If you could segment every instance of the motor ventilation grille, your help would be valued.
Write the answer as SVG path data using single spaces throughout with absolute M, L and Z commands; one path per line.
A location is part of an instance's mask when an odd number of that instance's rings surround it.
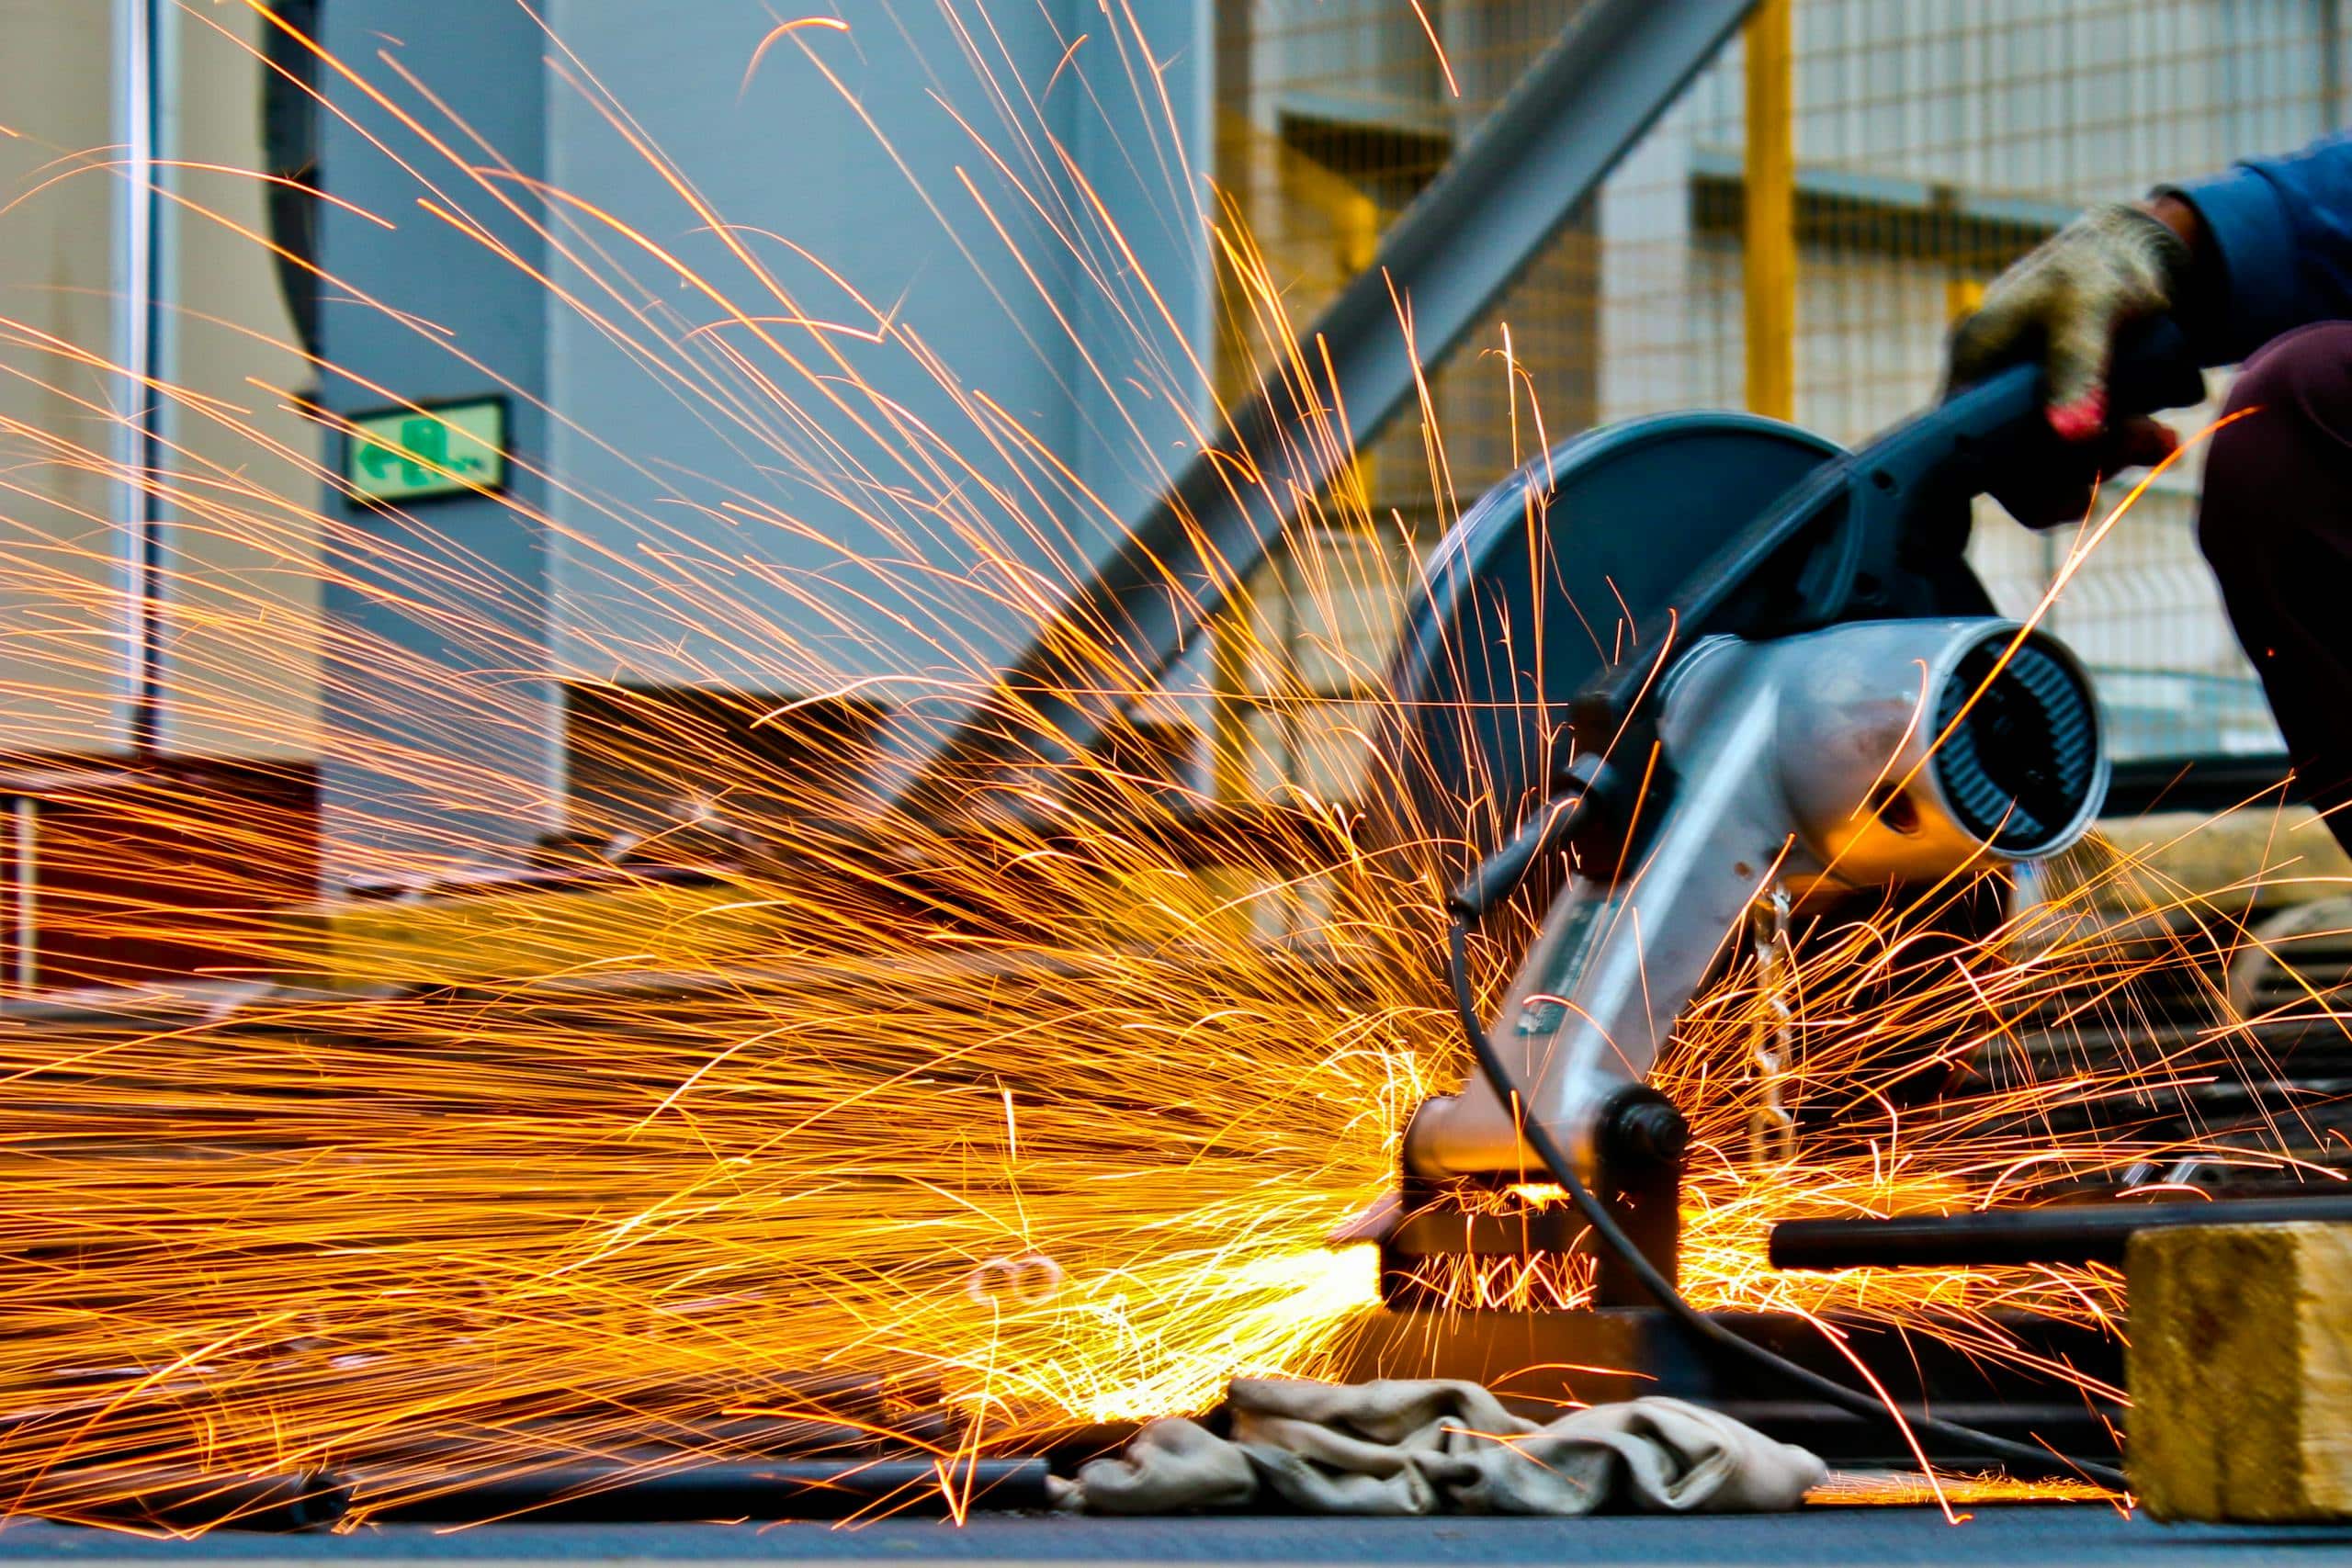
M 2095 698 L 2071 661 L 2040 633 L 2030 635 L 2005 661 L 2011 634 L 1994 632 L 1962 655 L 1941 694 L 1935 719 L 1941 740 L 1934 756 L 1933 769 L 1956 818 L 1965 829 L 2007 853 L 2028 857 L 2054 847 L 2089 806 L 2099 784 L 2099 739 Z

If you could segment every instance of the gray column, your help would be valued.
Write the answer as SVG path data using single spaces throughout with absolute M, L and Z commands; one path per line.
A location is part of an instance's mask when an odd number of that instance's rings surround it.
M 332 70 L 322 73 L 329 102 L 386 144 L 382 150 L 333 114 L 325 117 L 320 167 L 330 194 L 393 223 L 391 231 L 330 203 L 322 211 L 322 264 L 334 280 L 321 313 L 326 406 L 338 413 L 506 390 L 509 402 L 510 496 L 436 499 L 399 511 L 365 508 L 329 493 L 321 809 L 329 880 L 413 863 L 415 857 L 511 863 L 535 835 L 558 822 L 558 703 L 547 666 L 549 541 L 537 523 L 546 488 L 532 473 L 547 448 L 546 420 L 532 401 L 546 392 L 545 292 L 523 269 L 420 206 L 427 177 L 532 268 L 544 265 L 543 242 L 483 188 Z M 547 39 L 523 6 L 427 0 L 368 0 L 322 6 L 323 43 L 470 160 L 489 161 L 379 61 L 389 51 L 526 177 L 544 170 Z M 512 199 L 537 208 L 520 186 L 506 186 Z

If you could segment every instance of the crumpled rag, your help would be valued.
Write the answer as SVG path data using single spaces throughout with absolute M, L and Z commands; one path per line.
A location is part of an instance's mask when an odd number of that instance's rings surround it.
M 1570 1517 L 1599 1511 L 1756 1512 L 1792 1509 L 1826 1473 L 1823 1461 L 1807 1450 L 1777 1441 L 1724 1415 L 1671 1398 L 1649 1397 L 1579 1410 L 1544 1425 L 1514 1416 L 1485 1387 L 1462 1380 L 1379 1381 L 1357 1384 L 1238 1378 L 1229 1388 L 1230 1439 L 1189 1418 L 1165 1417 L 1143 1427 L 1120 1455 L 1091 1461 L 1072 1481 L 1055 1481 L 1056 1501 L 1066 1509 L 1128 1515 L 1280 1505 L 1308 1513 L 1411 1516 L 1442 1511 Z

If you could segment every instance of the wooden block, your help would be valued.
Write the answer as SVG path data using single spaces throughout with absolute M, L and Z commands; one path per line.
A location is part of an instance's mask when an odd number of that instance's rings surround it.
M 2126 1260 L 2131 1321 L 2126 1378 L 2132 1400 L 2127 1456 L 2132 1487 L 2153 1517 L 2171 1520 L 2273 1522 L 2352 1519 L 2352 1225 L 2290 1224 L 2149 1230 L 2133 1235 Z

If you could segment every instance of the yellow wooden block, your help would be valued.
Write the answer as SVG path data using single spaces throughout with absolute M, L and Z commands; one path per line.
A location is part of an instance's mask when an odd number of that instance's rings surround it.
M 650 883 L 616 887 L 323 904 L 288 912 L 279 922 L 278 978 L 293 983 L 354 989 L 536 979 L 604 965 L 650 969 L 756 960 L 777 952 L 777 931 L 784 922 L 781 901 L 767 889 L 733 882 L 702 887 Z
M 2278 1522 L 2352 1518 L 2352 1225 L 2293 1224 L 2151 1230 L 2134 1235 L 2126 1260 L 2130 1307 L 2128 1470 L 2133 1488 L 2154 1517 L 2176 1520 Z

